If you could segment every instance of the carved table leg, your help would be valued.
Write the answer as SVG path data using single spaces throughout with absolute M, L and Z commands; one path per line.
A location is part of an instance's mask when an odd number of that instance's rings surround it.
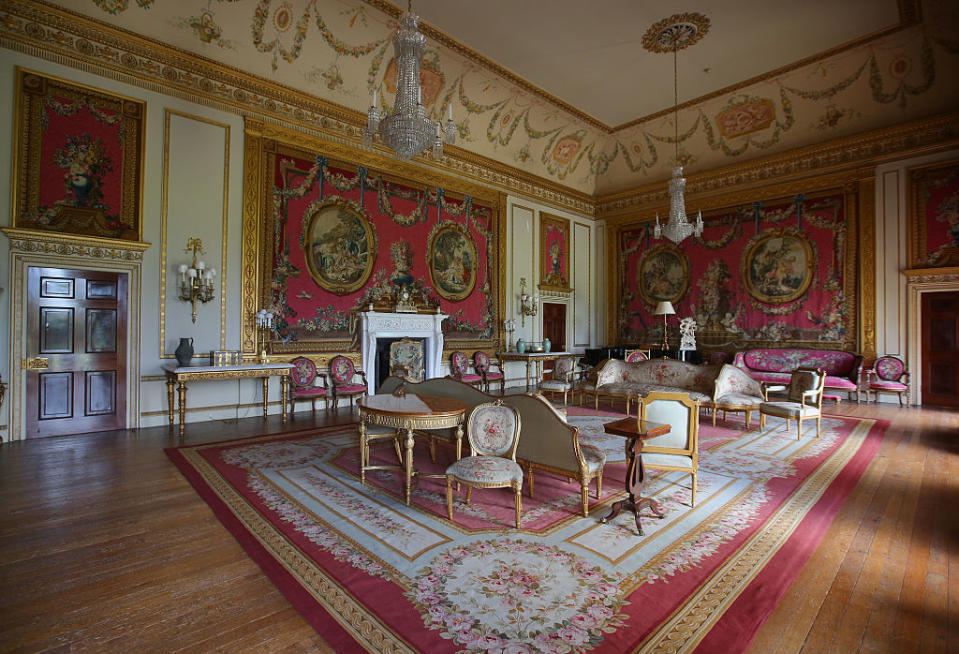
M 407 506 L 410 506 L 413 466 L 413 447 L 414 441 L 412 428 L 407 428 L 406 431 L 404 469 L 405 467 L 405 501 Z
M 168 418 L 170 427 L 174 425 L 174 411 L 175 407 L 174 392 L 175 381 L 173 377 L 168 377 L 166 381 L 167 389 L 168 411 Z
M 265 420 L 268 416 L 268 399 L 269 377 L 262 377 L 262 394 L 263 398 L 262 402 L 263 408 L 263 416 Z
M 358 428 L 360 439 L 360 467 L 361 483 L 366 483 L 366 469 L 369 459 L 369 454 L 365 419 L 361 416 Z
M 182 435 L 185 430 L 186 400 L 187 385 L 181 380 L 178 385 L 179 430 Z
M 287 422 L 287 407 L 289 388 L 288 390 L 289 382 L 289 376 L 285 374 L 281 376 L 281 393 L 282 415 L 282 422 Z M 315 399 L 313 401 L 315 404 Z

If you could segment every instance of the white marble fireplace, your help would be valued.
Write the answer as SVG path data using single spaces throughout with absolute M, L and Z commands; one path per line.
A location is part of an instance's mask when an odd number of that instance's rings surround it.
M 373 370 L 378 338 L 423 338 L 425 342 L 424 351 L 425 377 L 431 378 L 440 376 L 444 339 L 442 331 L 442 323 L 449 315 L 441 314 L 392 313 L 368 311 L 359 313 L 360 319 L 360 340 L 363 368 L 367 373 L 368 390 L 370 394 L 375 393 L 375 373 L 371 374 Z

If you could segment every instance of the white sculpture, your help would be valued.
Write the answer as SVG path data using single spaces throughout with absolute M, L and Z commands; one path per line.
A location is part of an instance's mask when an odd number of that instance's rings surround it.
M 679 328 L 681 339 L 680 350 L 695 350 L 696 348 L 695 333 L 697 328 L 697 324 L 694 318 L 690 317 L 686 317 L 681 320 L 679 324 Z

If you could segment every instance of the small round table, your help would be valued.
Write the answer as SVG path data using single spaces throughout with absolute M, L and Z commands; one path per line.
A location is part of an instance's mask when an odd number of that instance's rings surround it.
M 429 395 L 406 395 L 378 394 L 364 397 L 358 401 L 360 419 L 359 428 L 361 452 L 360 470 L 361 480 L 364 484 L 366 471 L 376 469 L 403 470 L 405 478 L 405 503 L 410 504 L 413 470 L 413 436 L 415 430 L 430 429 L 455 428 L 456 450 L 457 461 L 461 456 L 463 424 L 468 407 L 466 403 L 456 399 Z M 369 465 L 369 449 L 367 435 L 367 425 L 375 425 L 399 430 L 405 432 L 403 465 Z

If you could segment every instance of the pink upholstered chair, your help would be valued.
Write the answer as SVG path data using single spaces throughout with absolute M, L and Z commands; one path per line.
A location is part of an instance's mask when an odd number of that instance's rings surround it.
M 326 374 L 318 373 L 314 362 L 310 358 L 300 356 L 290 360 L 293 367 L 290 374 L 291 387 L 289 401 L 291 415 L 293 414 L 296 400 L 310 399 L 313 413 L 315 413 L 315 402 L 317 398 L 324 398 L 325 410 L 329 410 L 329 389 L 326 382 Z M 316 385 L 317 378 L 323 381 L 322 385 Z
M 629 363 L 641 361 L 648 360 L 649 356 L 647 351 L 637 349 L 635 350 L 626 350 L 625 353 L 624 360 Z
M 450 357 L 450 376 L 459 381 L 475 386 L 483 385 L 483 377 L 479 374 L 469 372 L 470 365 L 468 357 L 462 351 L 454 351 Z
M 501 362 L 492 359 L 484 352 L 480 351 L 476 351 L 473 356 L 474 370 L 481 375 L 483 384 L 483 391 L 490 394 L 490 383 L 499 383 L 500 387 L 501 395 L 505 394 L 505 380 Z M 496 366 L 497 372 L 491 369 Z
M 461 483 L 467 486 L 467 504 L 470 503 L 472 488 L 494 488 L 511 487 L 515 496 L 515 523 L 518 530 L 521 525 L 521 495 L 524 471 L 516 461 L 516 453 L 520 432 L 520 414 L 514 407 L 503 404 L 502 399 L 494 402 L 479 404 L 473 410 L 468 420 L 467 429 L 472 455 L 456 461 L 446 469 L 448 517 L 453 520 L 452 503 L 454 482 Z
M 331 359 L 329 367 L 330 379 L 332 383 L 332 391 L 333 407 L 337 407 L 339 397 L 349 397 L 352 409 L 354 396 L 362 396 L 367 394 L 367 381 L 364 371 L 355 369 L 353 362 L 346 356 L 338 355 Z M 362 379 L 362 383 L 355 382 L 357 374 Z
M 875 393 L 877 403 L 881 392 L 898 394 L 900 407 L 905 397 L 907 406 L 909 401 L 910 385 L 909 386 L 910 373 L 907 369 L 904 361 L 895 355 L 884 355 L 876 360 L 872 369 L 868 371 L 867 402 L 870 402 L 870 394 Z

